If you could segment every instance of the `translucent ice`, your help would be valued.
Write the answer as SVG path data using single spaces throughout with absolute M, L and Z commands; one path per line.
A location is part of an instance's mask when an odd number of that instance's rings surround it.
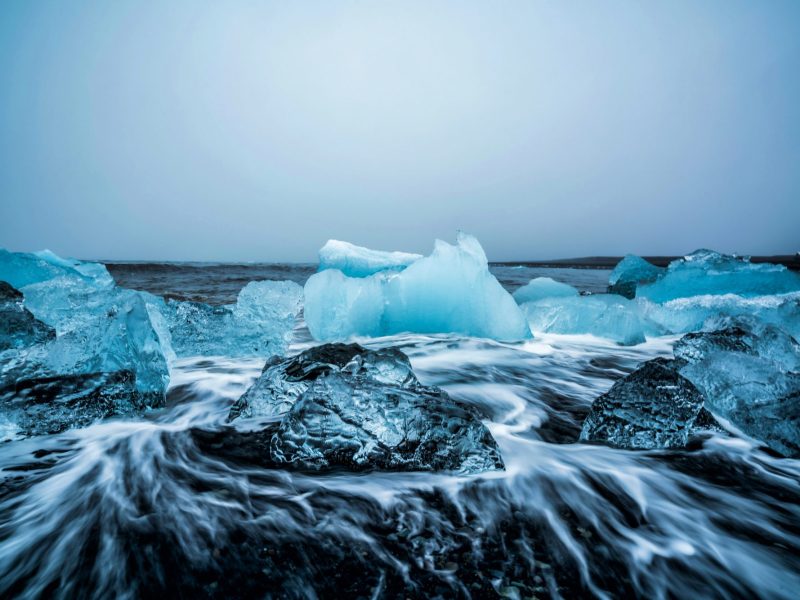
M 303 288 L 291 281 L 259 281 L 250 283 L 241 290 L 235 304 L 220 306 L 213 306 L 203 303 L 169 300 L 159 306 L 167 325 L 171 340 L 171 347 L 178 356 L 221 355 L 234 357 L 283 355 L 290 340 L 296 318 L 301 308 Z
M 264 367 L 261 375 L 232 408 L 229 419 L 269 416 L 281 414 L 289 410 L 301 394 L 306 391 L 314 380 L 329 373 L 345 371 L 349 374 L 367 377 L 379 383 L 396 385 L 402 387 L 417 385 L 418 381 L 414 375 L 407 357 L 396 349 L 369 350 L 357 344 L 332 343 L 311 348 L 294 357 L 285 359 L 275 356 L 270 359 Z
M 153 328 L 143 294 L 116 287 L 102 265 L 59 258 L 51 253 L 21 254 L 2 252 L 0 256 L 0 272 L 14 280 L 23 282 L 24 310 L 29 310 L 35 322 L 32 326 L 49 333 L 6 351 L 0 369 L 0 406 L 6 420 L 15 424 L 22 434 L 47 433 L 86 423 L 99 417 L 136 412 L 143 407 L 162 405 L 169 375 L 159 336 Z
M 506 340 L 526 339 L 531 336 L 526 320 L 516 303 L 489 271 L 486 256 L 475 237 L 459 233 L 456 246 L 437 240 L 432 255 L 416 261 L 399 273 L 383 271 L 364 278 L 351 278 L 336 270 L 326 270 L 312 276 L 305 286 L 305 318 L 311 333 L 318 340 L 345 339 L 353 335 L 381 336 L 408 331 L 420 333 L 453 333 Z
M 527 284 L 514 292 L 513 297 L 520 304 L 545 298 L 578 296 L 579 293 L 577 289 L 569 285 L 554 280 L 548 277 L 539 277 L 533 279 Z
M 76 277 L 105 286 L 113 285 L 113 279 L 104 266 L 98 263 L 88 263 L 70 259 L 64 259 L 47 250 L 35 253 L 14 253 L 0 248 L 0 280 L 5 281 L 18 289 L 31 284 L 40 282 L 63 276 Z
M 705 428 L 713 421 L 703 410 L 703 396 L 693 383 L 679 373 L 674 361 L 659 358 L 646 362 L 635 371 L 613 385 L 611 389 L 593 402 L 591 410 L 583 425 L 580 440 L 601 442 L 615 447 L 641 449 L 686 447 L 693 430 Z
M 421 255 L 396 251 L 392 252 L 379 251 L 357 246 L 347 242 L 336 240 L 330 240 L 319 250 L 319 270 L 336 269 L 341 271 L 349 277 L 365 277 L 384 270 L 400 271 L 422 257 Z
M 283 419 L 278 430 L 271 440 L 272 459 L 281 465 L 317 470 L 340 468 L 351 470 L 438 471 L 442 470 L 471 473 L 504 468 L 495 440 L 471 408 L 452 401 L 447 394 L 437 388 L 418 386 L 411 388 L 382 384 L 371 378 L 332 373 L 315 381 L 302 395 Z
M 664 302 L 678 298 L 710 294 L 714 295 L 729 294 L 748 297 L 769 295 L 800 291 L 800 276 L 781 265 L 769 264 L 753 264 L 744 258 L 726 255 L 707 250 L 699 250 L 681 259 L 674 261 L 670 264 L 665 275 L 655 282 L 639 286 L 635 295 L 656 302 Z
M 55 339 L 55 332 L 53 328 L 36 319 L 31 312 L 23 306 L 23 294 L 4 281 L 0 281 L 0 352 L 7 350 L 15 350 L 46 342 Z
M 651 326 L 642 316 L 638 305 L 634 302 L 613 294 L 595 294 L 597 295 L 547 298 L 520 305 L 527 317 L 532 331 L 566 334 L 590 334 L 610 339 L 624 345 L 638 344 L 645 341 L 645 335 L 651 332 Z
M 704 394 L 706 407 L 713 413 L 720 416 L 745 433 L 764 442 L 779 453 L 789 456 L 800 456 L 800 344 L 779 328 L 751 320 L 737 322 L 722 330 L 687 335 L 675 345 L 675 355 L 689 363 L 681 368 L 681 374 L 691 381 Z
M 609 292 L 621 295 L 630 299 L 635 298 L 637 285 L 645 283 L 652 283 L 658 279 L 665 273 L 665 269 L 656 266 L 636 255 L 628 254 L 618 263 L 612 271 L 609 277 Z

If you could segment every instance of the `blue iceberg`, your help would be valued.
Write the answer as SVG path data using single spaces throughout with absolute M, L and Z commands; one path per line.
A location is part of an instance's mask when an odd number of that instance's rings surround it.
M 252 281 L 241 290 L 234 305 L 214 306 L 202 303 L 171 300 L 165 301 L 152 300 L 152 305 L 161 314 L 169 336 L 171 349 L 178 357 L 220 355 L 232 357 L 261 357 L 283 354 L 288 346 L 297 317 L 301 310 L 303 288 L 292 281 Z M 158 322 L 157 327 L 164 328 Z
M 514 298 L 518 304 L 539 300 L 544 298 L 563 297 L 572 297 L 580 295 L 578 290 L 572 286 L 554 280 L 548 277 L 539 277 L 533 279 L 527 284 L 516 290 L 513 295 Z
M 637 286 L 642 284 L 655 282 L 665 273 L 665 269 L 656 266 L 636 255 L 628 254 L 613 269 L 609 277 L 608 291 L 630 299 L 635 298 Z
M 363 278 L 349 277 L 339 270 L 329 269 L 313 275 L 305 285 L 305 319 L 313 338 L 324 341 L 345 339 L 353 335 L 380 336 L 404 332 L 429 333 L 452 333 L 503 340 L 516 340 L 530 338 L 531 334 L 525 318 L 514 300 L 489 271 L 487 259 L 478 241 L 472 236 L 459 233 L 456 246 L 437 240 L 432 255 L 417 260 L 400 272 L 382 271 Z
M 753 264 L 746 258 L 722 254 L 708 250 L 699 250 L 681 259 L 671 262 L 665 274 L 655 282 L 639 286 L 636 292 L 636 298 L 644 298 L 660 303 L 680 298 L 704 295 L 717 295 L 732 294 L 744 297 L 751 297 L 780 294 L 800 291 L 800 275 L 789 270 L 785 266 L 765 263 L 761 264 Z
M 546 298 L 530 302 L 525 302 L 521 306 L 526 315 L 531 329 L 534 333 L 589 334 L 610 339 L 622 345 L 634 345 L 645 341 L 645 336 L 654 332 L 652 325 L 642 316 L 640 308 L 637 303 L 614 294 L 599 294 L 595 295 Z
M 319 250 L 319 270 L 335 269 L 340 271 L 349 277 L 367 277 L 380 271 L 389 270 L 399 271 L 405 268 L 422 257 L 423 255 L 395 251 L 391 252 L 373 250 L 346 242 L 337 240 L 330 240 Z
M 25 286 L 61 277 L 72 277 L 106 286 L 113 286 L 114 282 L 104 265 L 97 263 L 84 262 L 73 259 L 64 259 L 47 250 L 34 253 L 14 253 L 4 249 L 0 249 L 0 280 L 5 281 L 15 288 L 20 289 Z

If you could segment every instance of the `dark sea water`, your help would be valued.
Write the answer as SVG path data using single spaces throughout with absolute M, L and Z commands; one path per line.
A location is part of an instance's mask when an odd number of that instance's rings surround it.
M 134 421 L 110 421 L 57 435 L 0 445 L 0 597 L 47 598 L 238 598 L 579 598 L 800 598 L 800 461 L 778 458 L 753 441 L 720 433 L 697 439 L 688 450 L 629 451 L 575 442 L 592 401 L 643 360 L 669 355 L 675 338 L 658 338 L 626 348 L 589 336 L 538 336 L 535 340 L 511 344 L 455 336 L 407 334 L 359 341 L 372 348 L 394 346 L 407 353 L 422 383 L 441 386 L 453 397 L 480 410 L 502 453 L 506 471 L 470 476 L 425 473 L 305 474 L 256 468 L 222 446 L 191 435 L 194 428 L 220 429 L 232 404 L 259 374 L 264 361 L 208 357 L 179 360 L 173 369 L 167 407 Z M 251 279 L 291 279 L 301 284 L 315 269 L 315 265 L 110 265 L 118 284 L 182 299 L 228 304 Z M 608 270 L 493 267 L 493 272 L 509 291 L 544 274 L 591 292 L 604 291 Z M 313 343 L 300 320 L 290 353 L 299 352 Z

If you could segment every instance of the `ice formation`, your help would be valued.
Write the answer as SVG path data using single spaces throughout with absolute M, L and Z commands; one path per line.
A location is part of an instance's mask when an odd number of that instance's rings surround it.
M 313 275 L 305 285 L 305 318 L 313 338 L 325 341 L 345 339 L 353 335 L 380 336 L 403 332 L 430 333 L 453 333 L 504 340 L 530 339 L 531 334 L 524 316 L 514 300 L 489 271 L 486 257 L 479 243 L 474 237 L 459 232 L 457 246 L 437 240 L 432 255 L 417 260 L 401 272 L 382 271 L 365 278 L 350 278 L 339 270 L 329 269 Z
M 578 290 L 572 286 L 554 280 L 548 277 L 538 277 L 533 279 L 527 284 L 514 292 L 513 296 L 517 303 L 520 304 L 527 302 L 540 300 L 545 298 L 578 296 Z
M 327 344 L 306 351 L 293 358 L 270 361 L 259 378 L 232 410 L 231 417 L 253 417 L 283 415 L 281 423 L 253 433 L 249 442 L 261 448 L 255 454 L 259 463 L 314 470 L 336 468 L 352 470 L 443 470 L 473 473 L 504 467 L 494 439 L 473 410 L 454 401 L 442 390 L 419 383 L 406 356 L 397 349 L 369 350 L 355 344 Z M 236 448 L 238 454 L 255 452 Z
M 325 374 L 346 370 L 349 374 L 366 376 L 380 383 L 396 385 L 402 387 L 418 383 L 407 357 L 401 352 L 394 349 L 378 350 L 368 350 L 357 344 L 332 343 L 311 348 L 293 357 L 284 359 L 274 355 L 264 366 L 261 375 L 231 409 L 229 419 L 269 416 L 279 415 L 289 410 L 301 394 L 306 391 L 314 380 Z
M 643 297 L 655 302 L 664 302 L 678 298 L 706 295 L 733 294 L 744 297 L 772 295 L 800 291 L 800 276 L 781 265 L 769 264 L 754 264 L 744 258 L 722 254 L 708 250 L 699 250 L 681 259 L 671 262 L 665 274 L 655 282 L 639 286 L 636 292 L 636 297 Z
M 636 255 L 628 254 L 613 269 L 609 277 L 609 292 L 617 294 L 630 299 L 635 298 L 637 285 L 655 282 L 665 273 L 665 269 L 656 266 Z
M 34 333 L 4 352 L 0 375 L 0 405 L 5 419 L 15 424 L 20 434 L 33 435 L 58 431 L 108 416 L 134 413 L 144 408 L 163 404 L 169 375 L 159 336 L 153 328 L 143 294 L 117 287 L 102 265 L 59 258 L 51 253 L 19 254 L 2 251 L 0 255 L 0 274 L 20 284 L 24 305 L 14 309 L 16 317 L 27 323 Z
M 339 270 L 349 277 L 367 277 L 380 271 L 389 270 L 400 271 L 422 257 L 422 255 L 395 251 L 389 252 L 373 250 L 346 242 L 337 240 L 330 240 L 319 250 L 319 270 L 335 269 Z
M 597 295 L 545 298 L 531 302 L 525 302 L 521 306 L 527 317 L 532 332 L 545 332 L 565 334 L 590 334 L 610 339 L 624 345 L 634 345 L 645 341 L 645 335 L 651 333 L 652 327 L 642 316 L 639 306 L 634 302 L 619 296 L 610 294 L 595 294 Z
M 234 305 L 214 306 L 202 303 L 171 300 L 153 303 L 163 317 L 168 330 L 172 349 L 177 356 L 222 355 L 231 357 L 268 356 L 284 353 L 290 340 L 295 321 L 301 309 L 303 289 L 296 283 L 289 281 L 252 281 L 241 290 Z
M 659 358 L 646 362 L 630 375 L 615 383 L 609 391 L 596 399 L 583 425 L 580 440 L 600 442 L 616 447 L 637 449 L 674 448 L 686 446 L 692 433 L 709 426 L 714 421 L 703 409 L 703 396 L 693 384 L 679 373 L 673 361 Z

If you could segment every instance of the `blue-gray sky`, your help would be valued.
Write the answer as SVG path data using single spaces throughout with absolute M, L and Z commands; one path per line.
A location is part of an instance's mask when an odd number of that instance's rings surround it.
M 310 261 L 328 237 L 374 247 L 428 253 L 436 236 L 452 240 L 458 228 L 476 234 L 493 261 L 626 253 L 671 254 L 706 247 L 749 254 L 800 251 L 800 2 L 774 0 L 549 2 L 420 2 L 112 1 L 87 2 L 3 0 L 0 9 L 0 245 L 21 251 L 48 247 L 61 254 L 87 258 Z

